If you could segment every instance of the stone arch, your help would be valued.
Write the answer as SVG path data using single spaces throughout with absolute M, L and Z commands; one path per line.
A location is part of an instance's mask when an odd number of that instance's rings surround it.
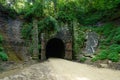
M 41 33 L 41 52 L 40 57 L 41 55 L 41 60 L 44 60 L 49 57 L 53 57 L 57 57 L 71 60 L 72 58 L 72 36 L 70 31 L 69 28 L 60 28 L 60 30 L 58 32 L 48 33 L 47 32 Z M 50 56 L 48 55 L 46 55 L 47 50 L 49 52 L 53 52 L 51 51 L 47 48 L 51 48 L 48 46 L 52 46 L 54 51 L 54 49 L 57 49 L 50 44 L 54 44 L 57 45 L 58 42 L 58 44 L 61 49 L 57 51 L 64 51 L 60 53 L 63 53 L 59 55 L 55 54 L 54 56 L 54 54 L 51 56 L 51 53 Z M 63 46 L 64 44 L 64 48 Z M 57 53 L 56 51 L 55 53 Z
M 53 38 L 49 40 L 48 41 L 46 45 L 46 53 L 45 51 L 46 55 L 46 58 L 52 57 L 63 58 L 64 58 L 65 52 L 65 48 L 64 43 L 61 39 L 57 38 Z

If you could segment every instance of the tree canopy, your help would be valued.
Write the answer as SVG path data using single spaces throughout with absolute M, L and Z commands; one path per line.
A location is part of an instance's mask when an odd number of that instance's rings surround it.
M 20 14 L 24 15 L 24 17 L 31 18 L 44 18 L 48 16 L 52 16 L 58 20 L 58 21 L 67 22 L 71 21 L 75 19 L 77 19 L 79 23 L 84 24 L 93 24 L 100 20 L 104 17 L 106 20 L 111 17 L 111 19 L 112 19 L 111 15 L 115 15 L 115 17 L 120 17 L 120 16 L 116 16 L 120 14 L 119 8 L 120 2 L 120 0 L 1 0 L 0 3 L 5 6 L 9 7 L 15 10 Z

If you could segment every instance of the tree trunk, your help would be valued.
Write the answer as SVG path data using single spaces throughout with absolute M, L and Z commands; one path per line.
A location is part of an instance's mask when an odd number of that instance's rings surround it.
M 33 33 L 32 37 L 33 47 L 33 59 L 38 59 L 39 52 L 38 45 L 39 41 L 38 36 L 38 24 L 37 26 L 38 21 L 37 20 L 33 20 L 33 28 L 32 35 Z

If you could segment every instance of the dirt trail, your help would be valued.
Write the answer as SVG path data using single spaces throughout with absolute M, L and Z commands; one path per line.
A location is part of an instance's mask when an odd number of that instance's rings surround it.
M 83 64 L 73 62 L 61 59 L 50 59 L 49 61 L 51 65 L 52 65 L 54 70 L 57 74 L 58 80 L 120 80 L 120 71 L 113 70 L 107 69 L 98 68 Z
M 8 76 L 0 79 L 1 80 L 120 80 L 120 71 L 107 69 L 93 67 L 88 65 L 78 63 L 65 60 L 61 59 L 57 59 L 53 58 L 55 59 L 50 59 L 47 61 L 33 65 L 26 68 L 18 72 L 17 74 Z

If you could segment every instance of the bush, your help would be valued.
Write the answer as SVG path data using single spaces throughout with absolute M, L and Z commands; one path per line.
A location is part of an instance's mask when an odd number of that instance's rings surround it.
M 109 51 L 105 50 L 104 50 L 100 52 L 101 53 L 96 56 L 101 60 L 103 60 L 107 59 L 107 57 L 109 53 Z
M 104 60 L 108 58 L 109 51 L 107 50 L 102 50 L 100 53 L 90 60 L 93 62 L 97 61 L 98 60 Z
M 108 49 L 110 50 L 104 50 L 102 51 L 97 55 L 93 58 L 92 58 L 91 62 L 92 61 L 94 62 L 98 60 L 103 60 L 108 59 L 112 61 L 113 62 L 118 62 L 120 59 L 119 53 L 116 51 L 112 50 Z
M 8 57 L 6 53 L 2 52 L 0 52 L 0 59 L 4 61 L 7 61 L 8 59 Z
M 3 47 L 0 47 L 0 52 L 4 51 L 3 50 Z
M 109 49 L 110 51 L 120 53 L 120 45 L 116 44 L 114 44 L 110 46 Z
M 118 57 L 120 57 L 118 53 L 116 52 L 112 52 L 108 55 L 108 59 L 112 61 L 113 62 L 118 62 L 120 58 Z
M 106 49 L 107 46 L 104 45 L 100 45 L 99 48 L 102 49 Z
M 85 62 L 87 59 L 85 57 L 81 57 L 80 60 L 80 62 Z
M 95 57 L 90 60 L 93 62 L 94 62 L 100 59 L 98 58 L 100 57 Z
M 2 43 L 3 39 L 2 35 L 0 35 L 0 43 Z
M 39 32 L 46 30 L 49 31 L 53 31 L 53 30 L 57 31 L 58 27 L 58 23 L 56 19 L 54 17 L 50 16 L 47 17 L 41 21 L 40 20 L 38 24 L 39 28 L 38 26 Z
M 113 40 L 115 43 L 120 43 L 120 27 L 119 27 L 117 28 L 116 28 L 114 33 Z

